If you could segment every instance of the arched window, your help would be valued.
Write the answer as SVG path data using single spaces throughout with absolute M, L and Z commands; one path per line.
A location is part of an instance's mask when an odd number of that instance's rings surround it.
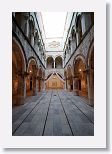
M 15 18 L 18 24 L 21 28 L 25 34 L 26 35 L 27 35 L 28 27 L 27 28 L 28 23 L 27 22 L 29 18 L 29 12 L 16 12 L 15 14 Z
M 54 62 L 53 57 L 48 57 L 46 63 L 47 61 L 47 66 L 46 64 L 47 68 L 48 69 L 54 68 Z
M 55 68 L 59 69 L 63 67 L 63 62 L 62 64 L 63 60 L 62 62 L 62 58 L 63 57 L 59 56 L 55 58 Z
M 83 34 L 89 29 L 92 24 L 94 24 L 94 13 L 89 12 L 86 12 L 82 13 L 82 19 L 81 17 L 82 27 L 82 34 Z
M 72 53 L 76 48 L 77 44 L 76 33 L 74 26 L 73 25 L 71 32 L 71 41 L 72 39 L 71 47 Z
M 29 23 L 29 33 L 28 37 L 30 42 L 33 47 L 34 44 L 34 38 L 35 28 L 35 24 L 33 16 L 30 16 Z
M 15 13 L 15 18 L 19 26 L 21 27 L 22 21 L 22 13 L 18 12 Z
M 81 15 L 78 15 L 76 18 L 76 26 L 77 40 L 78 45 L 81 41 L 82 37 L 82 30 L 81 19 Z

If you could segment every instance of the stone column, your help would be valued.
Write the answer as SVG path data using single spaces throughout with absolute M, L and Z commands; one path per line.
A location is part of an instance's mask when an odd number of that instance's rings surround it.
M 46 88 L 46 84 L 44 79 L 43 83 L 44 85 L 43 89 L 45 92 Z
M 65 78 L 64 90 L 67 90 L 67 83 Z
M 24 100 L 26 97 L 26 77 L 24 77 Z
M 34 36 L 35 35 L 31 34 L 31 45 L 34 46 Z
M 69 80 L 71 79 L 67 78 L 67 88 L 70 92 L 70 81 Z
M 26 96 L 26 86 L 25 77 L 21 75 L 19 75 L 18 80 L 18 88 L 17 92 L 18 90 L 17 95 L 17 100 L 16 105 L 19 105 L 24 104 L 24 99 Z
M 79 93 L 78 90 L 79 92 L 78 87 L 78 78 L 76 76 L 74 79 L 74 93 L 75 95 L 79 95 Z
M 35 38 L 34 41 L 34 47 L 37 54 L 39 53 L 39 49 L 38 42 L 38 38 Z M 36 36 L 35 35 L 35 37 L 36 37 Z
M 73 93 L 75 89 L 75 85 L 74 87 L 75 83 L 75 78 L 73 76 Z
M 55 67 L 55 59 L 54 61 L 54 69 Z
M 38 93 L 38 81 L 36 77 L 36 84 L 35 95 L 39 94 Z
M 87 74 L 87 78 L 88 88 L 88 93 L 89 105 L 94 106 L 94 81 L 92 81 L 93 79 L 92 75 L 93 77 L 93 70 L 89 70 Z
M 24 31 L 26 36 L 28 37 L 29 33 L 29 27 L 28 18 L 25 18 L 24 23 Z

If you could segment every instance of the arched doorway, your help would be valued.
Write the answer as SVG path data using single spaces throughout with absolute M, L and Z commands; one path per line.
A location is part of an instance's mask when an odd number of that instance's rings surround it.
M 84 96 L 88 96 L 88 91 L 87 82 L 87 78 L 86 65 L 85 65 L 83 57 L 80 56 L 75 59 L 74 68 L 74 86 L 75 94 L 77 95 Z
M 25 77 L 24 75 L 25 71 L 25 67 L 26 63 L 25 62 L 25 58 L 23 52 L 23 51 L 20 45 L 16 40 L 17 39 L 13 38 L 12 43 L 12 105 L 19 105 L 23 103 L 24 94 L 25 82 Z
M 55 58 L 55 68 L 60 69 L 63 67 L 63 63 L 62 58 L 63 57 L 59 56 Z
M 54 60 L 52 56 L 51 56 L 47 58 L 47 66 L 46 64 L 47 68 L 47 69 L 51 69 L 54 68 Z
M 27 96 L 31 96 L 36 94 L 36 76 L 37 70 L 36 63 L 35 59 L 31 59 L 30 61 L 29 59 L 28 67 L 27 71 L 29 75 L 28 76 L 26 82 L 26 88 Z

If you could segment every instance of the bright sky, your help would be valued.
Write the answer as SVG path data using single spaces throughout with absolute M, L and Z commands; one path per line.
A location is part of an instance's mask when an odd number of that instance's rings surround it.
M 63 35 L 65 23 L 67 12 L 41 12 L 44 26 L 46 38 L 50 38 L 63 37 Z

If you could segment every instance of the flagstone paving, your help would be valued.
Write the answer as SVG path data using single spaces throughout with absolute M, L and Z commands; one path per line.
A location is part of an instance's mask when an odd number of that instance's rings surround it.
M 20 106 L 14 107 L 12 110 L 12 135 L 15 136 L 93 136 L 94 134 L 94 108 L 88 105 L 88 102 L 85 101 L 88 100 L 82 97 L 76 96 L 71 92 L 66 91 L 62 90 L 50 90 L 44 92 L 39 96 L 33 96 L 26 99 L 25 104 Z

